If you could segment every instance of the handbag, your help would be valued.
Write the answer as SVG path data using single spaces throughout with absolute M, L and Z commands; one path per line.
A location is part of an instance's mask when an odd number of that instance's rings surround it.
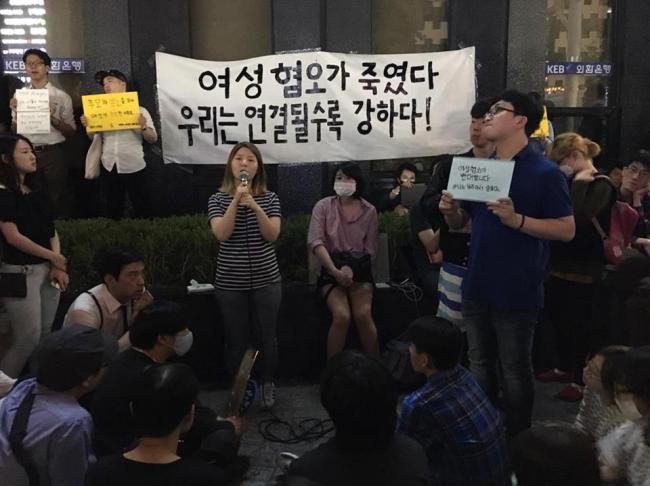
M 99 177 L 101 170 L 100 168 L 103 145 L 103 138 L 100 133 L 96 133 L 94 136 L 91 144 L 86 155 L 85 164 L 85 172 L 84 177 L 88 180 L 96 179 Z
M 633 238 L 634 231 L 638 221 L 639 217 L 638 213 L 630 206 L 626 203 L 617 200 L 611 208 L 610 219 L 610 229 L 609 234 L 606 234 L 597 219 L 594 216 L 591 221 L 602 239 L 605 257 L 611 264 L 618 264 L 623 260 L 625 251 L 629 246 Z

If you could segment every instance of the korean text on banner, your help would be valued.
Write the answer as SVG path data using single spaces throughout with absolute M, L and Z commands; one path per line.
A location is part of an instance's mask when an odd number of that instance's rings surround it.
M 49 100 L 49 91 L 46 89 L 20 89 L 15 91 L 15 95 L 17 106 L 16 129 L 17 133 L 30 135 L 37 134 L 49 134 L 51 125 L 50 120 L 51 114 Z
M 86 95 L 82 96 L 82 102 L 84 114 L 87 119 L 87 131 L 92 132 L 111 131 L 115 130 L 136 129 L 140 128 L 139 120 L 140 114 L 138 96 L 138 92 L 125 92 L 121 93 L 116 93 L 92 95 Z
M 485 159 L 458 157 L 453 157 L 452 165 L 447 190 L 457 200 L 481 202 L 494 202 L 501 198 L 508 198 L 515 162 L 491 159 Z
M 225 164 L 233 144 L 242 141 L 257 143 L 267 163 L 363 160 L 426 156 L 464 151 L 470 147 L 467 134 L 471 108 L 475 100 L 474 47 L 447 52 L 388 55 L 345 54 L 325 52 L 308 52 L 274 55 L 238 61 L 220 62 L 196 60 L 158 52 L 156 56 L 157 89 L 164 160 L 169 163 L 192 164 Z

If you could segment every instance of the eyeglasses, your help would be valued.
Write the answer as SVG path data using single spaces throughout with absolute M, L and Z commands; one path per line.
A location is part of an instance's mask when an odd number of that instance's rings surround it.
M 41 61 L 42 62 L 33 62 L 25 63 L 26 66 L 30 68 L 36 68 L 41 66 L 45 64 L 45 63 Z
M 650 171 L 646 170 L 643 168 L 641 168 L 636 165 L 630 165 L 625 168 L 633 175 L 639 175 L 642 177 L 646 177 L 650 176 Z
M 493 117 L 497 115 L 502 112 L 510 112 L 514 114 L 515 115 L 521 115 L 514 110 L 498 105 L 494 105 L 488 110 L 484 116 L 485 117 Z

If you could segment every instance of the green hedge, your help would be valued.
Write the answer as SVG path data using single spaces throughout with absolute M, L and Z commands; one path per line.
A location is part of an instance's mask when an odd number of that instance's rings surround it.
M 93 286 L 98 281 L 93 264 L 94 253 L 101 248 L 116 245 L 132 247 L 144 255 L 147 272 L 148 285 L 155 287 L 185 287 L 193 277 L 200 282 L 213 282 L 217 245 L 208 225 L 206 215 L 194 215 L 146 220 L 129 219 L 118 221 L 103 219 L 70 220 L 58 221 L 56 226 L 60 236 L 64 254 L 68 257 L 71 283 L 70 290 L 74 295 Z M 306 282 L 308 275 L 306 241 L 310 215 L 296 215 L 283 220 L 282 230 L 276 246 L 281 272 L 285 281 Z M 408 219 L 390 214 L 382 214 L 379 219 L 381 232 L 388 232 L 392 243 L 401 244 L 408 238 Z

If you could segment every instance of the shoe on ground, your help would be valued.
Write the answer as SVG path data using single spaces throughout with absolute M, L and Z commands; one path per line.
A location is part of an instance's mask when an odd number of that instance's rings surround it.
M 265 410 L 270 410 L 274 406 L 276 399 L 276 390 L 274 382 L 266 382 L 262 384 L 261 399 L 261 407 Z
M 568 402 L 578 402 L 582 400 L 583 396 L 583 392 L 582 387 L 576 384 L 571 384 L 564 387 L 555 397 L 561 400 Z
M 552 382 L 565 383 L 569 383 L 574 379 L 573 373 L 564 372 L 557 369 L 553 369 L 536 375 L 536 379 L 541 382 L 549 383 Z

